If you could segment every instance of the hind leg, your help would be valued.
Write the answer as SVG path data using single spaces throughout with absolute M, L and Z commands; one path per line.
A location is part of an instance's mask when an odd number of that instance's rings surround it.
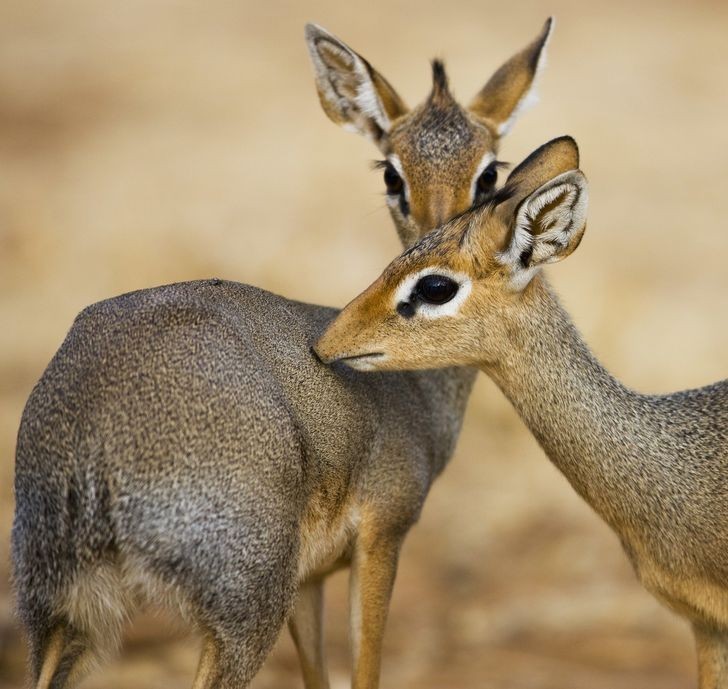
M 708 628 L 703 626 L 695 625 L 694 629 L 697 650 L 699 677 L 698 689 L 723 689 L 728 686 L 728 634 L 722 631 Z
M 215 686 L 219 679 L 218 652 L 217 645 L 214 639 L 210 636 L 206 635 L 203 640 L 201 654 L 195 678 L 191 689 L 208 689 Z
M 64 627 L 59 626 L 52 633 L 41 656 L 36 651 L 35 644 L 31 641 L 31 654 L 35 656 L 31 662 L 34 667 L 34 686 L 38 689 L 48 689 L 61 663 L 64 656 Z
M 31 648 L 33 672 L 33 685 L 35 689 L 70 689 L 78 684 L 98 658 L 98 654 L 93 649 L 87 639 L 75 631 L 68 625 L 64 623 L 59 623 L 50 635 L 42 650 L 38 651 L 37 640 L 31 639 Z
M 202 651 L 193 687 L 197 689 L 244 689 L 259 669 L 274 643 L 289 614 L 295 590 L 297 533 L 292 519 L 270 519 L 263 525 L 257 523 L 253 515 L 242 513 L 238 504 L 220 505 L 216 513 L 208 512 L 206 528 L 217 527 L 214 537 L 201 538 L 193 528 L 168 528 L 166 548 L 157 547 L 155 552 L 134 553 L 132 560 L 141 570 L 141 577 L 156 581 L 173 594 L 170 605 L 177 599 L 185 613 L 203 633 Z
M 267 620 L 258 618 L 261 625 L 261 629 L 253 631 L 243 628 L 231 634 L 222 629 L 222 637 L 215 633 L 208 632 L 204 636 L 200 659 L 192 689 L 245 689 L 258 671 L 273 645 L 283 624 L 285 614 Z
M 205 633 L 199 665 L 192 689 L 244 689 L 256 674 L 275 642 L 289 612 L 291 597 L 287 590 L 283 597 L 263 586 L 253 598 L 248 591 L 243 601 L 226 596 L 218 598 L 215 593 L 209 598 L 215 602 L 203 611 Z M 282 576 L 280 572 L 270 572 L 271 583 Z
M 27 638 L 29 650 L 31 683 L 38 689 L 57 689 L 75 686 L 98 661 L 114 654 L 119 646 L 123 624 L 133 608 L 132 602 L 125 590 L 117 562 L 113 559 L 85 566 L 74 573 L 72 582 L 60 589 L 44 585 L 43 570 L 28 558 L 17 558 L 15 569 L 18 583 L 17 592 L 17 609 Z
M 260 657 L 252 656 L 242 647 L 234 643 L 230 644 L 224 644 L 212 638 L 204 640 L 199 666 L 191 689 L 245 689 L 261 665 L 265 654 Z

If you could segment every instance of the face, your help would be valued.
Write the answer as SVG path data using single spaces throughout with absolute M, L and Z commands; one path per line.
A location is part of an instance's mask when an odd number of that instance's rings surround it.
M 323 110 L 332 121 L 371 140 L 385 157 L 376 165 L 382 169 L 386 202 L 404 246 L 410 246 L 432 229 L 476 204 L 492 192 L 496 185 L 499 165 L 496 156 L 499 141 L 532 98 L 537 75 L 540 70 L 553 23 L 548 20 L 537 38 L 501 66 L 465 108 L 451 96 L 443 64 L 436 60 L 432 63 L 433 81 L 432 90 L 424 104 L 410 110 L 392 86 L 370 63 L 339 39 L 318 26 L 306 25 L 306 38 L 315 73 L 317 90 Z
M 314 347 L 323 362 L 341 361 L 359 370 L 415 369 L 474 364 L 487 367 L 505 360 L 518 338 L 519 322 L 530 317 L 524 304 L 538 302 L 527 298 L 540 267 L 566 257 L 578 246 L 585 228 L 587 195 L 585 177 L 578 169 L 578 150 L 572 138 L 560 137 L 537 150 L 512 172 L 504 188 L 493 193 L 483 205 L 459 216 L 421 239 L 389 265 L 377 281 L 342 310 Z
M 506 288 L 508 276 L 505 267 L 481 251 L 473 252 L 462 244 L 468 242 L 469 222 L 456 220 L 428 236 L 393 262 L 373 285 L 344 309 L 316 345 L 316 353 L 324 362 L 341 361 L 358 370 L 414 369 L 478 363 L 491 337 L 503 328 L 502 316 L 514 297 Z
M 377 165 L 382 169 L 386 203 L 404 245 L 409 246 L 433 229 L 478 203 L 494 191 L 497 182 L 500 163 L 496 157 L 498 138 L 488 126 L 459 105 L 446 90 L 434 93 L 427 102 L 396 121 L 387 135 L 383 137 L 380 146 L 386 158 Z

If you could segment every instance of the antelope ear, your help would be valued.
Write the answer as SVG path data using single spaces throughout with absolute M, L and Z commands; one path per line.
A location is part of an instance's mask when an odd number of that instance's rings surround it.
M 578 145 L 572 137 L 567 135 L 555 138 L 544 144 L 530 154 L 511 171 L 504 185 L 512 190 L 512 199 L 509 205 L 513 207 L 520 205 L 522 200 L 555 177 L 563 173 L 579 168 L 580 159 Z
M 524 199 L 515 210 L 512 229 L 506 250 L 500 253 L 499 258 L 502 263 L 510 266 L 516 283 L 521 287 L 525 286 L 540 265 L 561 261 L 577 248 L 585 231 L 588 200 L 588 191 L 586 178 L 580 170 L 572 170 L 554 177 Z
M 407 112 L 407 107 L 391 85 L 364 59 L 343 42 L 316 24 L 307 24 L 305 28 L 305 38 L 314 68 L 318 94 L 323 110 L 331 120 L 347 129 L 358 132 L 378 144 L 390 129 L 393 121 Z
M 537 77 L 545 62 L 546 48 L 555 23 L 552 16 L 545 23 L 540 35 L 523 50 L 512 57 L 498 69 L 469 105 L 472 112 L 490 122 L 499 137 L 508 132 L 519 115 L 537 101 L 535 90 Z

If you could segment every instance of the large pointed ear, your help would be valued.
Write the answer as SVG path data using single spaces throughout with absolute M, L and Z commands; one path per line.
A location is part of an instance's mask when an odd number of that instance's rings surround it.
M 575 140 L 570 136 L 560 136 L 544 144 L 530 154 L 510 172 L 504 187 L 510 189 L 509 204 L 513 207 L 519 205 L 525 197 L 553 178 L 565 172 L 579 168 L 580 159 L 578 146 Z
M 499 256 L 502 263 L 510 266 L 514 282 L 520 287 L 525 286 L 540 265 L 561 261 L 577 248 L 585 231 L 588 200 L 588 191 L 586 178 L 580 170 L 569 170 L 551 179 L 526 197 L 516 208 L 507 247 Z
M 333 122 L 364 135 L 379 144 L 391 127 L 392 122 L 407 112 L 407 107 L 391 85 L 368 62 L 340 40 L 319 26 L 308 23 L 305 28 L 305 37 L 314 68 L 318 93 L 323 110 Z
M 500 137 L 508 132 L 519 115 L 537 100 L 535 90 L 536 80 L 545 62 L 546 48 L 555 23 L 551 16 L 546 22 L 539 36 L 523 50 L 511 58 L 498 69 L 469 105 L 471 111 L 489 122 Z

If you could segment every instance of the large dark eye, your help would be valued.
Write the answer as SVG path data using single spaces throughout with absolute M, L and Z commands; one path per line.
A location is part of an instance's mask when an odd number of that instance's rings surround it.
M 450 278 L 442 275 L 431 274 L 423 277 L 417 282 L 414 290 L 415 296 L 422 301 L 434 304 L 443 304 L 451 300 L 456 294 L 459 288 L 459 284 Z
M 387 194 L 392 195 L 399 195 L 403 190 L 403 180 L 391 163 L 387 162 L 384 169 L 384 181 L 386 186 Z
M 476 186 L 476 194 L 480 194 L 489 193 L 494 187 L 497 181 L 497 163 L 493 162 L 485 168 L 478 178 Z

